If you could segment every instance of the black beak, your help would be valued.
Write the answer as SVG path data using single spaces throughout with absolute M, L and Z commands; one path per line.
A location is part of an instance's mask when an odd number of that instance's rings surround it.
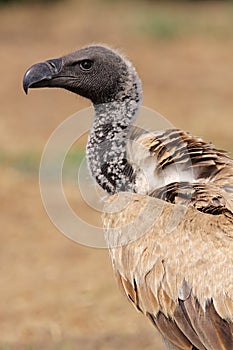
M 23 79 L 23 88 L 26 94 L 27 94 L 29 88 L 46 87 L 52 86 L 50 84 L 50 83 L 54 77 L 58 76 L 60 71 L 61 71 L 62 65 L 62 58 L 57 58 L 59 59 L 54 59 L 50 60 L 40 63 L 38 63 L 30 67 L 26 72 Z

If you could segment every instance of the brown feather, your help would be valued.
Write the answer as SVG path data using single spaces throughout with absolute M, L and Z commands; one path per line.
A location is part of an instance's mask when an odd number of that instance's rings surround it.
M 181 187 L 181 192 L 187 189 L 191 191 L 193 203 L 187 206 L 184 212 L 184 205 L 170 203 L 160 199 L 143 195 L 122 193 L 118 195 L 116 204 L 116 195 L 109 198 L 107 205 L 109 214 L 104 215 L 104 224 L 108 243 L 115 270 L 120 276 L 118 280 L 131 302 L 142 312 L 148 316 L 173 349 L 220 350 L 232 350 L 233 342 L 232 336 L 233 332 L 233 233 L 232 229 L 233 219 L 232 211 L 228 209 L 217 214 L 207 214 L 195 208 L 199 202 L 208 206 L 213 202 L 217 207 L 231 202 L 223 190 L 218 197 L 217 186 L 202 184 L 191 190 L 188 185 Z M 181 214 L 182 220 L 177 220 L 171 232 L 167 230 L 168 223 L 174 212 L 176 207 L 176 216 Z M 156 216 L 150 226 L 144 224 L 152 214 Z M 134 235 L 138 227 L 145 228 L 139 237 Z M 114 205 L 118 208 L 114 214 Z M 194 192 L 197 197 L 197 204 L 195 200 Z M 128 244 L 124 241 L 127 236 Z M 120 204 L 122 200 L 122 209 Z
M 138 193 L 149 194 L 156 190 L 157 188 L 176 181 L 180 176 L 182 181 L 205 184 L 210 183 L 220 187 L 227 186 L 233 191 L 233 161 L 224 151 L 215 149 L 211 143 L 204 142 L 201 138 L 195 137 L 186 132 L 175 129 L 170 129 L 164 131 L 152 133 L 132 132 L 131 138 L 134 142 L 129 142 L 127 151 L 129 160 L 136 172 L 136 184 L 138 181 L 137 190 Z M 145 185 L 141 179 L 140 169 L 142 169 L 145 176 L 144 182 L 147 182 L 147 189 L 145 189 Z M 154 179 L 149 169 L 153 166 L 154 168 Z
M 153 320 L 154 324 L 163 336 L 167 338 L 172 344 L 184 350 L 192 349 L 192 344 L 188 341 L 187 337 L 186 337 L 172 320 L 164 315 L 163 313 L 159 312 L 155 318 L 153 315 L 150 315 L 151 320 Z

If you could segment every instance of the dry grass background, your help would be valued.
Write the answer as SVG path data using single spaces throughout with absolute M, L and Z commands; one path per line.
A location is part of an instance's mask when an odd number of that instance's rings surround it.
M 143 82 L 144 92 L 144 105 L 156 109 L 165 116 L 175 125 L 214 142 L 218 147 L 232 150 L 233 104 L 233 76 L 232 72 L 233 58 L 233 7 L 230 2 L 214 1 L 186 3 L 141 1 L 82 1 L 68 0 L 43 5 L 28 3 L 20 6 L 12 5 L 0 7 L 1 76 L 0 93 L 1 97 L 0 118 L 0 167 L 1 171 L 0 210 L 1 221 L 0 288 L 0 350 L 19 349 L 30 350 L 39 349 L 67 350 L 76 349 L 149 349 L 163 350 L 164 346 L 149 322 L 134 310 L 120 294 L 113 277 L 107 251 L 84 247 L 74 243 L 59 233 L 49 220 L 42 206 L 38 183 L 38 167 L 40 155 L 47 139 L 58 124 L 71 114 L 90 105 L 87 101 L 60 90 L 39 90 L 30 92 L 28 98 L 24 95 L 21 86 L 22 76 L 27 67 L 34 62 L 61 55 L 91 42 L 104 42 L 122 50 L 135 64 Z M 85 213 L 86 209 L 75 191 L 71 191 L 77 208 Z

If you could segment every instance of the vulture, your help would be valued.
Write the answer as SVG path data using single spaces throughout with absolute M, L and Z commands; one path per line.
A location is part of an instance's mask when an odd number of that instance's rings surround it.
M 23 88 L 27 94 L 28 88 L 54 87 L 65 89 L 91 100 L 94 108 L 94 117 L 87 144 L 86 153 L 90 173 L 107 194 L 106 212 L 103 216 L 103 224 L 115 274 L 121 289 L 131 303 L 149 319 L 162 336 L 169 350 L 233 350 L 233 161 L 226 152 L 216 149 L 212 144 L 181 130 L 176 129 L 156 130 L 152 132 L 141 130 L 133 126 L 142 100 L 141 82 L 134 67 L 124 56 L 108 47 L 100 45 L 91 45 L 62 57 L 35 64 L 26 71 L 23 81 Z

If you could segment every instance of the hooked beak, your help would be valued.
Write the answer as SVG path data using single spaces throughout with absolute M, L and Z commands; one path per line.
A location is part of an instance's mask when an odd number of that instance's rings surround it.
M 26 94 L 27 94 L 29 88 L 47 87 L 51 87 L 53 86 L 52 81 L 55 77 L 58 77 L 62 67 L 62 58 L 57 58 L 59 59 L 52 59 L 44 62 L 38 63 L 30 67 L 26 72 L 23 79 L 23 88 Z

